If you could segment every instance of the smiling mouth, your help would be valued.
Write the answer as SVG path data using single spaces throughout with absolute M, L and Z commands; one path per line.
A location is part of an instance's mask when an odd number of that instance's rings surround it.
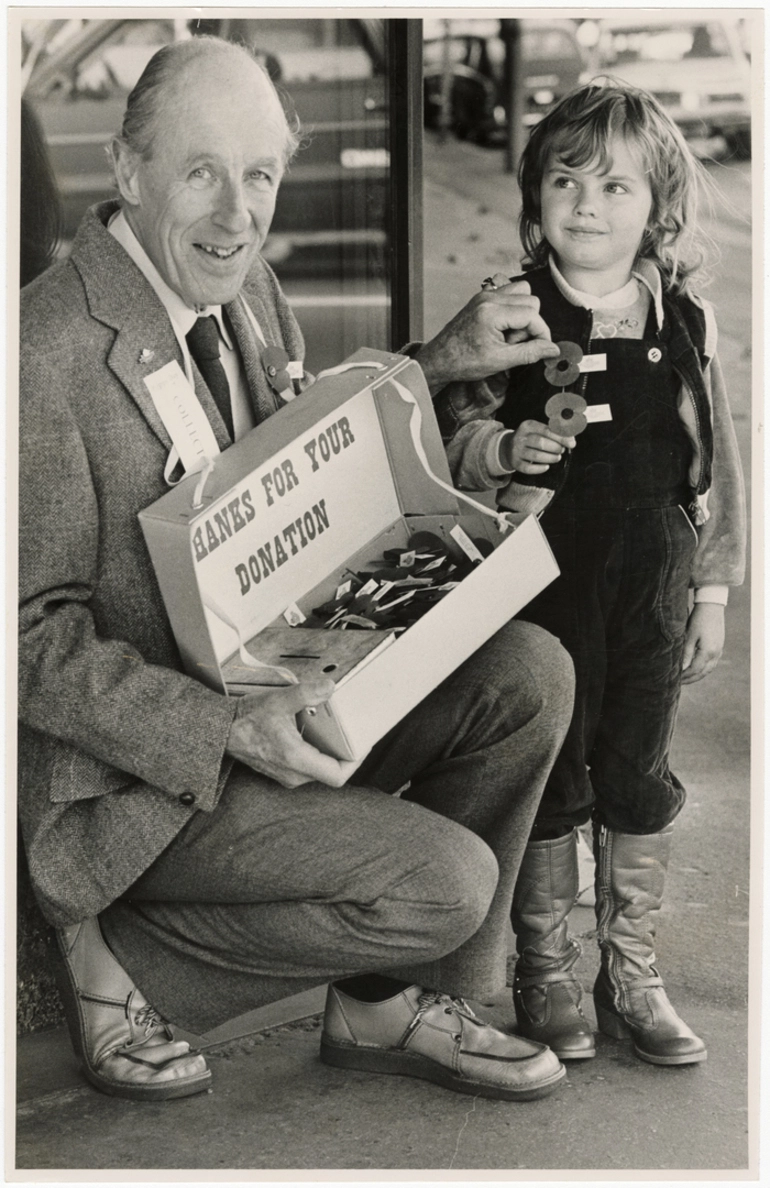
M 202 243 L 198 243 L 194 246 L 211 257 L 220 260 L 228 260 L 235 256 L 242 249 L 244 245 L 237 245 L 233 247 L 227 248 Z

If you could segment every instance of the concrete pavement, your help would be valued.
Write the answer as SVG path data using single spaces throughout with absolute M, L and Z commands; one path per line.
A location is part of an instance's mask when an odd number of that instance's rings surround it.
M 300 1178 L 311 1169 L 337 1170 L 340 1178 L 400 1170 L 457 1174 L 483 1169 L 526 1181 L 528 1171 L 593 1172 L 596 1179 L 637 1171 L 690 1173 L 689 1178 L 745 1178 L 756 1144 L 757 1117 L 748 1106 L 749 1059 L 756 1056 L 757 1040 L 749 1045 L 746 1018 L 749 886 L 749 587 L 731 597 L 728 650 L 718 670 L 704 682 L 685 690 L 673 764 L 690 793 L 677 833 L 657 952 L 672 998 L 687 1019 L 709 1042 L 709 1061 L 702 1066 L 657 1069 L 634 1058 L 627 1044 L 598 1037 L 596 1059 L 569 1066 L 567 1079 L 551 1098 L 514 1105 L 462 1097 L 426 1083 L 326 1068 L 317 1060 L 319 991 L 206 1038 L 214 1075 L 213 1094 L 157 1106 L 113 1101 L 96 1093 L 80 1079 L 65 1035 L 57 1031 L 26 1037 L 19 1048 L 19 1100 L 16 1167 L 43 1181 L 63 1169 L 100 1169 L 115 1177 L 144 1169 L 205 1172 L 291 1170 Z M 501 174 L 501 154 L 451 141 L 426 145 L 427 332 L 432 333 L 465 302 L 488 272 L 517 266 L 514 182 Z M 722 356 L 729 376 L 741 449 L 747 466 L 750 446 L 750 243 L 748 225 L 748 165 L 722 175 L 728 196 L 721 217 L 727 249 L 711 296 L 719 308 Z M 588 989 L 596 969 L 592 910 L 576 907 L 571 926 L 586 944 L 580 970 Z M 512 1020 L 508 991 L 479 1009 L 504 1024 Z

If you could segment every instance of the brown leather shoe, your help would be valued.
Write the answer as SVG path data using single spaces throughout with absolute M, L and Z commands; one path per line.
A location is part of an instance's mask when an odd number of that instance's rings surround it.
M 183 1097 L 210 1090 L 211 1074 L 202 1055 L 192 1052 L 186 1041 L 174 1041 L 172 1029 L 149 1004 L 105 943 L 96 917 L 56 931 L 62 959 L 56 972 L 71 1040 L 85 1076 L 97 1088 L 109 1095 L 136 1100 L 161 1100 Z
M 456 1091 L 486 1097 L 513 1100 L 529 1100 L 549 1095 L 566 1073 L 556 1056 L 546 1047 L 503 1032 L 479 1020 L 462 999 L 412 985 L 383 1002 L 363 1002 L 349 996 L 333 984 L 328 989 L 321 1045 L 321 1061 L 339 1067 L 420 1077 Z

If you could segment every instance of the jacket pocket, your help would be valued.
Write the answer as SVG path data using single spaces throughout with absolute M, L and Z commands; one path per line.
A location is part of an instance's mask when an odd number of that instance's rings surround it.
M 686 510 L 682 505 L 678 505 L 678 507 L 685 519 L 694 536 L 696 548 L 699 542 L 699 539 L 696 527 L 693 523 L 691 518 Z

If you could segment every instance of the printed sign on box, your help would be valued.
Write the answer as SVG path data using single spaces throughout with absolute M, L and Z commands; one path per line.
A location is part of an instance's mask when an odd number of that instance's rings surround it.
M 224 693 L 234 688 L 233 672 L 248 672 L 247 685 L 263 680 L 253 666 L 264 664 L 265 683 L 302 678 L 317 660 L 318 671 L 334 670 L 337 687 L 330 701 L 311 716 L 300 715 L 305 737 L 338 758 L 362 758 L 373 744 L 559 573 L 537 521 L 530 517 L 503 535 L 490 512 L 466 504 L 453 488 L 428 389 L 418 365 L 404 356 L 361 349 L 335 374 L 322 377 L 308 390 L 215 459 L 209 475 L 187 478 L 139 516 L 186 670 Z M 285 641 L 294 638 L 286 625 L 311 615 L 313 607 L 334 597 L 350 574 L 381 558 L 385 549 L 406 548 L 414 532 L 433 531 L 458 558 L 462 536 L 488 539 L 496 548 L 475 570 L 402 635 L 362 642 L 328 643 L 295 658 Z M 334 648 L 350 653 L 346 664 L 337 664 Z M 322 632 L 303 631 L 303 640 Z

